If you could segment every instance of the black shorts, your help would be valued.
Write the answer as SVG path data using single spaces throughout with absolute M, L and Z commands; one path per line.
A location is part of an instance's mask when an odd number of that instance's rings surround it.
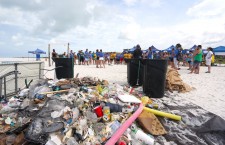
M 193 68 L 198 68 L 200 66 L 201 62 L 202 61 L 196 61 L 195 59 L 193 66 L 195 67 Z
M 52 57 L 52 61 L 55 62 L 55 57 Z
M 189 65 L 191 62 L 192 61 L 188 61 Z
M 169 58 L 170 61 L 173 62 L 173 58 Z
M 84 62 L 84 57 L 80 57 L 80 62 Z
M 99 60 L 99 57 L 97 57 L 97 60 Z
M 110 59 L 110 61 L 113 61 L 115 59 Z

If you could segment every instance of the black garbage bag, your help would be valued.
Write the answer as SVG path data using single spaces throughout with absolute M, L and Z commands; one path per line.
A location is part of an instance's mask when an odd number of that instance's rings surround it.
M 161 99 L 155 99 L 154 101 L 157 105 L 157 102 L 161 103 L 160 110 L 164 112 L 169 112 L 177 115 L 182 116 L 182 120 L 176 121 L 162 117 L 158 117 L 159 121 L 164 125 L 164 127 L 168 133 L 162 136 L 155 136 L 155 142 L 161 145 L 169 144 L 180 145 L 225 145 L 225 133 L 224 135 L 225 127 L 225 121 L 221 118 L 210 112 L 205 110 L 202 108 L 192 103 L 185 99 L 179 98 L 172 94 L 169 96 L 165 96 Z
M 106 102 L 106 104 L 104 104 L 110 108 L 110 112 L 112 113 L 117 112 L 122 112 L 122 106 L 118 104 L 115 104 Z
M 64 128 L 64 121 L 62 117 L 54 118 L 50 117 L 52 112 L 61 110 L 67 106 L 71 107 L 69 102 L 62 100 L 59 99 L 61 98 L 51 98 L 53 99 L 46 100 L 46 102 L 42 109 L 41 109 L 37 115 L 33 120 L 25 133 L 25 138 L 29 141 L 31 142 L 44 144 L 46 143 L 50 133 L 58 131 Z
M 44 131 L 44 126 L 45 128 L 44 124 L 43 119 L 39 118 L 36 118 L 30 125 L 25 133 L 25 137 L 28 141 L 38 143 L 42 143 L 42 144 L 46 143 L 46 142 L 48 138 L 48 133 L 47 135 Z
M 225 145 L 225 120 L 218 116 L 215 116 L 209 120 L 204 124 L 198 128 L 196 129 L 197 135 L 203 138 L 207 143 L 207 144 L 212 145 Z

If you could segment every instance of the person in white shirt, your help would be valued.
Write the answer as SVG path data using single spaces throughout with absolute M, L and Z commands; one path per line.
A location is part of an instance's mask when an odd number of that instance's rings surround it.
M 207 50 L 208 52 L 205 58 L 206 64 L 208 68 L 208 71 L 205 73 L 211 73 L 211 63 L 213 54 L 212 50 L 214 50 L 210 47 L 208 47 Z

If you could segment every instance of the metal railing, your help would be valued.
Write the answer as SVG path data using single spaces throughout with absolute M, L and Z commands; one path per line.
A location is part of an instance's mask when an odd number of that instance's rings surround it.
M 33 80 L 35 81 L 40 79 L 44 77 L 43 76 L 44 70 L 43 71 L 44 66 L 44 62 L 17 62 L 19 63 L 14 63 L 0 64 L 0 96 L 1 98 L 3 93 L 4 95 L 4 97 L 10 96 L 15 94 L 16 93 L 25 86 L 25 79 L 29 80 Z M 4 94 L 3 92 L 4 90 Z

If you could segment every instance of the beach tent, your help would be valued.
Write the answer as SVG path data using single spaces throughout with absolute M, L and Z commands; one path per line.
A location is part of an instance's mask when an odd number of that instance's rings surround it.
M 36 59 L 37 61 L 40 60 L 40 54 L 46 54 L 46 52 L 42 50 L 37 48 L 35 51 L 28 51 L 28 53 L 36 54 Z
M 152 45 L 151 48 L 153 52 L 155 52 L 160 51 L 160 50 L 156 48 L 156 47 Z
M 158 53 L 160 50 L 156 48 L 154 48 L 156 47 L 152 45 L 151 47 L 153 52 L 154 54 L 154 52 Z M 148 49 L 147 48 L 147 50 L 148 50 Z
M 130 53 L 133 53 L 136 48 L 135 46 L 127 51 Z
M 175 46 L 173 45 L 168 48 L 162 51 L 166 51 L 170 53 L 174 47 L 175 50 Z
M 42 50 L 37 48 L 35 51 L 28 51 L 28 53 L 37 54 L 46 54 L 46 52 Z
M 216 55 L 225 55 L 225 46 L 220 46 L 215 48 L 214 47 L 213 51 L 215 54 Z
M 156 52 L 157 54 L 160 50 L 156 48 L 156 47 L 152 45 L 151 48 L 154 54 Z M 150 49 L 147 49 L 143 51 L 148 51 Z
M 197 46 L 198 45 L 196 45 L 192 46 L 189 50 L 190 51 L 194 51 Z

